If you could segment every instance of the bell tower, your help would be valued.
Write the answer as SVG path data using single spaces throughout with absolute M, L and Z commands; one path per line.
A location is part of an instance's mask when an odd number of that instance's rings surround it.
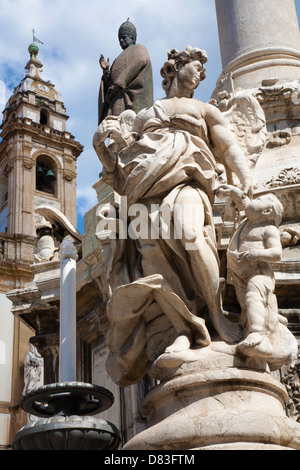
M 38 58 L 39 48 L 34 42 L 28 49 L 30 58 L 26 66 L 26 76 L 15 89 L 7 104 L 3 113 L 2 134 L 2 141 L 0 145 L 0 176 L 1 180 L 0 201 L 0 231 L 9 234 L 21 234 L 35 237 L 35 209 L 42 204 L 50 205 L 62 212 L 76 227 L 76 160 L 81 153 L 83 148 L 66 129 L 66 123 L 68 119 L 61 94 L 56 91 L 54 85 L 41 77 L 42 71 L 42 64 Z
M 36 210 L 41 206 L 47 206 L 61 213 L 76 227 L 76 161 L 84 147 L 65 129 L 68 118 L 61 94 L 56 91 L 52 83 L 42 78 L 42 64 L 38 57 L 39 47 L 33 42 L 28 49 L 30 56 L 25 68 L 26 72 L 24 79 L 15 88 L 4 109 L 0 138 L 0 308 L 0 449 L 10 448 L 12 437 L 18 429 L 26 423 L 27 417 L 19 406 L 19 400 L 24 386 L 23 373 L 29 338 L 33 336 L 33 329 L 14 314 L 12 301 L 8 298 L 9 292 L 17 292 L 33 280 L 33 265 L 37 239 L 36 224 Z

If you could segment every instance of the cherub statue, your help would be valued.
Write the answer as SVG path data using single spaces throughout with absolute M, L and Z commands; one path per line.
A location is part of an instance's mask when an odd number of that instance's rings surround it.
M 223 185 L 218 190 L 218 195 L 229 196 L 236 205 L 239 211 L 244 211 L 245 218 L 234 233 L 229 245 L 227 253 L 227 261 L 228 277 L 234 286 L 241 309 L 241 324 L 244 328 L 244 339 L 237 345 L 237 351 L 246 356 L 261 358 L 270 358 L 277 354 L 276 348 L 280 331 L 284 328 L 282 324 L 287 322 L 285 318 L 278 314 L 277 299 L 274 293 L 275 287 L 275 277 L 271 265 L 282 258 L 282 248 L 279 227 L 283 212 L 283 206 L 274 194 L 266 194 L 252 200 L 246 196 L 240 189 L 229 185 Z M 294 340 L 291 340 L 292 352 L 287 349 L 287 357 L 295 350 Z

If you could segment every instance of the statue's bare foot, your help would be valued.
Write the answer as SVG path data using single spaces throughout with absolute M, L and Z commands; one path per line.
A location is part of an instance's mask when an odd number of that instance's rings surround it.
M 166 348 L 165 353 L 175 353 L 179 352 L 184 351 L 190 348 L 191 344 L 190 336 L 183 334 L 177 337 L 173 343 L 173 344 Z
M 268 337 L 268 336 L 262 334 L 258 332 L 253 332 L 248 335 L 238 346 L 237 350 L 246 355 L 252 357 L 261 357 L 263 358 L 270 357 L 272 353 L 272 346 Z

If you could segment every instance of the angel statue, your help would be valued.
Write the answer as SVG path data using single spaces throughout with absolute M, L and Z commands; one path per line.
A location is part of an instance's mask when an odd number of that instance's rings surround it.
M 96 152 L 103 165 L 103 180 L 121 196 L 121 202 L 126 200 L 128 237 L 120 237 L 121 207 L 100 210 L 99 217 L 111 219 L 115 211 L 118 222 L 115 227 L 115 235 L 111 241 L 104 238 L 113 231 L 103 230 L 98 235 L 101 241 L 106 262 L 104 270 L 110 290 L 107 306 L 107 314 L 110 325 L 107 342 L 110 353 L 106 365 L 109 374 L 115 382 L 124 386 L 137 382 L 159 357 L 171 358 L 192 348 L 202 348 L 210 344 L 212 337 L 231 343 L 240 341 L 241 329 L 229 320 L 222 308 L 220 289 L 219 264 L 212 210 L 216 185 L 216 168 L 220 163 L 236 175 L 243 193 L 252 198 L 254 183 L 244 154 L 220 110 L 193 98 L 194 91 L 205 77 L 206 51 L 189 46 L 183 51 L 171 50 L 161 72 L 166 97 L 135 115 L 131 110 L 118 117 L 107 117 L 96 130 L 93 142 Z M 138 224 L 143 229 L 134 231 Z M 110 249 L 104 249 L 111 242 Z

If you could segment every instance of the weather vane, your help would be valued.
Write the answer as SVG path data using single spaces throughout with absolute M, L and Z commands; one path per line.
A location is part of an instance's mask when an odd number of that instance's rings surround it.
M 33 29 L 32 28 L 33 38 L 33 42 L 40 43 L 40 44 L 44 44 L 43 42 L 38 39 L 35 35 L 36 31 Z

